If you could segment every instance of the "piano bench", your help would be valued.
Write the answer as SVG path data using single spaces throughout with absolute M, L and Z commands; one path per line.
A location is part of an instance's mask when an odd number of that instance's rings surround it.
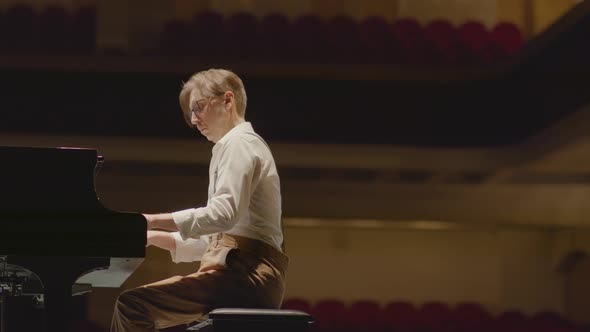
M 221 308 L 210 311 L 207 320 L 188 328 L 187 331 L 216 332 L 230 332 L 245 331 L 268 332 L 298 332 L 309 331 L 314 319 L 308 314 L 302 311 L 294 310 L 270 309 L 255 309 L 233 308 Z

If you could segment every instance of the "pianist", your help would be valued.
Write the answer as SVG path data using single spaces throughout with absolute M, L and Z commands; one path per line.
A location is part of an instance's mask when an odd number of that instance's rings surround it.
M 229 70 L 211 69 L 194 74 L 184 85 L 179 95 L 180 105 L 187 122 L 214 144 L 210 164 L 207 206 L 160 214 L 144 214 L 148 224 L 148 244 L 169 250 L 175 262 L 201 261 L 198 272 L 185 276 L 177 276 L 122 292 L 116 302 L 110 331 L 149 331 L 204 320 L 208 312 L 219 307 L 263 308 L 278 308 L 282 302 L 288 258 L 283 253 L 283 235 L 281 221 L 281 199 L 279 178 L 273 157 L 265 141 L 255 133 L 250 123 L 245 121 L 247 97 L 241 79 Z

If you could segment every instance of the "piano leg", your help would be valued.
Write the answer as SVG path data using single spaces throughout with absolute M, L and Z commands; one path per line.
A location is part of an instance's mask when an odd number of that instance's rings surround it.
M 55 282 L 49 287 L 44 288 L 44 319 L 43 319 L 46 332 L 59 331 L 67 331 L 67 322 L 71 319 L 70 315 L 72 291 L 72 285 L 75 279 L 71 279 L 63 282 Z

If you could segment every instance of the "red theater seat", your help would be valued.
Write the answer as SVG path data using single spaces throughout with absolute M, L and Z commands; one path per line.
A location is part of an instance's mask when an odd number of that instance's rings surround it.
M 189 27 L 186 23 L 180 20 L 172 20 L 165 23 L 161 33 L 160 42 L 158 53 L 169 55 L 187 55 L 191 54 L 193 41 Z
M 69 51 L 71 40 L 71 33 L 72 29 L 71 24 L 71 18 L 68 12 L 63 7 L 55 6 L 49 6 L 42 10 L 38 16 L 37 21 L 37 37 L 39 50 L 43 52 L 52 53 L 64 53 Z
M 392 26 L 393 35 L 396 43 L 399 45 L 399 50 L 402 62 L 406 64 L 421 65 L 429 62 L 429 55 L 425 33 L 423 28 L 417 20 L 413 19 L 407 18 L 395 21 Z
M 261 57 L 267 61 L 283 60 L 288 56 L 291 33 L 291 24 L 285 15 L 274 13 L 266 16 L 260 21 L 259 49 Z
M 193 19 L 190 26 L 191 42 L 191 48 L 193 53 L 197 56 L 207 58 L 217 56 L 225 56 L 227 50 L 225 46 L 226 42 L 224 38 L 226 37 L 223 17 L 218 13 L 211 11 L 203 11 L 196 14 Z
M 459 303 L 452 311 L 452 319 L 455 326 L 455 331 L 460 332 L 468 332 L 476 330 L 481 331 L 489 330 L 491 325 L 492 317 L 479 303 Z
M 317 16 L 309 14 L 300 16 L 294 21 L 292 29 L 291 42 L 292 47 L 291 52 L 297 62 L 321 62 L 327 59 L 327 28 L 325 22 Z
M 452 314 L 450 307 L 445 303 L 441 302 L 431 301 L 423 304 L 418 310 L 419 322 L 421 329 L 428 331 L 447 331 L 451 330 Z
M 291 298 L 285 300 L 282 305 L 282 309 L 299 310 L 308 313 L 312 312 L 311 311 L 311 304 L 307 300 L 300 298 Z
M 459 41 L 456 28 L 448 21 L 444 20 L 434 20 L 427 25 L 425 29 L 425 37 L 427 41 L 431 46 L 432 54 L 432 62 L 435 64 L 450 65 L 454 65 L 458 63 L 459 55 Z
M 346 319 L 347 326 L 350 331 L 361 331 L 384 332 L 386 327 L 385 323 L 383 310 L 377 302 L 366 300 L 360 300 L 352 303 L 349 309 L 349 314 Z
M 327 44 L 330 63 L 351 63 L 358 62 L 360 57 L 361 51 L 359 28 L 355 21 L 349 16 L 340 15 L 334 17 L 327 22 L 327 32 L 328 36 L 327 40 L 328 44 Z
M 387 331 L 398 332 L 409 332 L 414 331 L 418 326 L 418 311 L 416 307 L 409 302 L 399 301 L 395 301 L 387 304 L 383 310 L 384 324 Z
M 493 45 L 492 44 L 490 35 L 485 26 L 481 22 L 469 21 L 460 26 L 458 30 L 459 38 L 462 48 L 462 55 L 464 63 L 473 64 L 490 64 L 494 59 Z
M 331 332 L 340 332 L 347 331 L 347 326 L 345 322 L 348 312 L 347 308 L 343 302 L 335 299 L 327 299 L 318 302 L 312 307 L 311 314 L 316 320 L 312 326 L 314 331 Z
M 6 10 L 4 17 L 4 38 L 3 42 L 5 51 L 19 53 L 33 51 L 36 42 L 35 36 L 37 17 L 31 6 L 27 5 L 16 5 Z
M 551 311 L 542 311 L 535 314 L 531 317 L 531 323 L 536 329 L 545 328 L 549 328 L 552 330 L 557 330 L 561 328 L 567 328 L 571 327 L 571 323 L 558 313 Z
M 71 51 L 78 53 L 93 53 L 96 49 L 96 32 L 97 28 L 96 7 L 84 6 L 77 9 L 73 15 L 71 23 Z
M 521 312 L 516 310 L 509 310 L 501 313 L 497 316 L 493 323 L 495 331 L 501 331 L 514 332 L 522 330 L 526 330 L 529 325 L 529 321 L 528 317 Z
M 523 42 L 523 38 L 521 33 L 517 26 L 511 23 L 503 22 L 496 25 L 491 32 L 491 38 L 494 45 L 495 49 L 500 57 L 510 56 L 518 52 L 522 48 Z
M 363 19 L 359 26 L 363 60 L 368 63 L 394 63 L 399 61 L 396 50 L 396 44 L 392 33 L 391 26 L 387 20 L 381 17 L 375 16 L 371 16 Z
M 230 16 L 225 22 L 229 47 L 227 51 L 231 57 L 244 60 L 255 58 L 259 49 L 257 43 L 259 35 L 258 30 L 258 20 L 251 14 L 242 12 Z

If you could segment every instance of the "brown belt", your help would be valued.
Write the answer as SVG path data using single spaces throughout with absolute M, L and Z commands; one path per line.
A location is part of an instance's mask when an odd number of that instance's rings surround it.
M 238 249 L 261 258 L 266 258 L 274 261 L 282 267 L 286 269 L 288 262 L 288 257 L 282 252 L 270 245 L 262 241 L 240 236 L 221 233 L 212 235 L 210 246 L 214 246 L 218 244 L 229 247 Z

